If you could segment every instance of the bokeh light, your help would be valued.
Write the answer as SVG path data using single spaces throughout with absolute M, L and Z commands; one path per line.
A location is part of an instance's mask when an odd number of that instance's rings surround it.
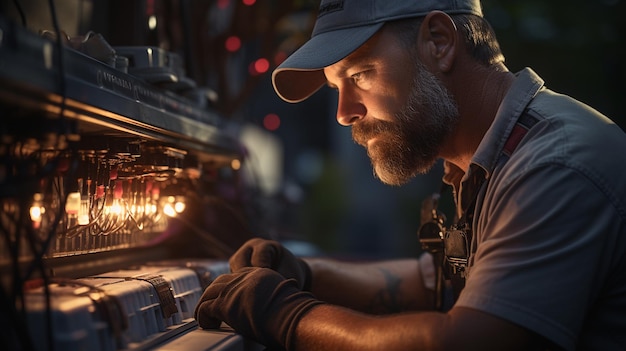
M 278 129 L 280 126 L 281 121 L 278 115 L 274 113 L 270 113 L 265 116 L 263 120 L 263 127 L 270 131 L 274 131 Z

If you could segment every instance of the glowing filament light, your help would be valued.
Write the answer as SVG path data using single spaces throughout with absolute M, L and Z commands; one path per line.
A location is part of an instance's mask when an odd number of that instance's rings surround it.
M 114 199 L 112 204 L 108 212 L 114 215 L 120 215 L 123 213 L 123 209 L 121 205 L 120 204 L 118 199 Z
M 41 221 L 42 212 L 42 208 L 34 205 L 30 209 L 30 215 L 31 219 L 33 222 L 37 222 Z
M 70 218 L 76 218 L 80 209 L 81 203 L 81 198 L 80 193 L 76 192 L 71 192 L 73 193 L 69 193 L 67 197 L 65 206 L 65 210 L 67 214 Z
M 178 214 L 177 213 L 172 204 L 168 202 L 168 203 L 165 204 L 163 208 L 163 213 L 170 217 L 174 217 Z
M 81 199 L 80 203 L 80 207 L 78 213 L 78 224 L 81 225 L 85 225 L 89 224 L 89 201 L 87 197 L 83 196 Z
M 183 212 L 186 207 L 185 200 L 183 196 L 169 196 L 165 199 L 163 206 L 163 213 L 170 217 L 174 217 L 178 214 Z
M 39 228 L 41 223 L 43 214 L 45 213 L 45 209 L 42 204 L 43 196 L 41 193 L 35 193 L 33 197 L 33 203 L 29 210 L 30 217 L 33 223 L 34 228 Z
M 185 202 L 184 197 L 180 196 L 177 196 L 174 205 L 174 209 L 176 213 L 181 213 L 185 210 L 186 206 Z
M 146 204 L 145 211 L 145 215 L 149 215 L 157 213 L 157 205 L 153 204 Z
M 149 17 L 148 22 L 148 26 L 150 30 L 155 30 L 157 26 L 157 20 L 156 16 L 153 15 Z

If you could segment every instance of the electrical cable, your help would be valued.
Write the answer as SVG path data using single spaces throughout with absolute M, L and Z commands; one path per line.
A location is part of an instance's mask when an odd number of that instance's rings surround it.
M 54 0 L 48 0 L 49 8 L 53 25 L 56 35 L 56 43 L 59 79 L 59 90 L 61 97 L 61 101 L 59 115 L 61 121 L 65 121 L 64 117 L 66 106 L 66 81 L 64 59 L 64 50 L 60 27 L 55 6 Z M 41 271 L 41 274 L 45 281 L 47 274 L 43 265 L 43 257 L 52 238 L 56 233 L 56 229 L 61 219 L 65 203 L 65 196 L 60 196 L 61 200 L 61 206 L 48 235 L 41 249 L 40 255 L 36 254 L 35 263 Z M 54 351 L 54 339 L 51 314 L 51 307 L 50 302 L 49 289 L 45 289 L 46 297 L 46 323 L 48 347 L 50 351 Z
M 48 284 L 48 273 L 45 268 L 43 257 L 45 254 L 51 238 L 55 236 L 58 225 L 63 214 L 64 205 L 61 206 L 59 206 L 59 210 L 53 221 L 52 225 L 49 229 L 44 241 L 39 248 L 37 247 L 36 238 L 31 227 L 27 225 L 22 226 L 28 228 L 27 233 L 28 234 L 27 241 L 34 256 L 31 264 L 26 271 L 23 280 L 20 284 L 29 280 L 36 269 L 43 280 L 45 300 L 45 315 L 46 337 L 49 351 L 54 351 L 54 337 L 52 321 L 51 299 Z M 25 311 L 26 305 L 23 293 L 23 289 L 20 286 L 20 291 Z M 61 200 L 61 203 L 64 204 L 65 200 Z M 26 211 L 20 211 L 23 213 Z

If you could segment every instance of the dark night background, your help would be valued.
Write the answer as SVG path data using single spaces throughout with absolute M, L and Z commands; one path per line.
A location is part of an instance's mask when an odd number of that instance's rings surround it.
M 413 256 L 418 249 L 416 238 L 421 200 L 439 188 L 440 167 L 402 187 L 387 187 L 374 180 L 366 153 L 351 142 L 349 129 L 341 127 L 334 120 L 334 94 L 323 89 L 307 102 L 295 105 L 285 103 L 275 95 L 269 78 L 272 68 L 310 36 L 318 0 L 145 0 L 137 1 L 115 0 L 60 0 L 55 2 L 63 28 L 70 35 L 81 35 L 90 30 L 102 34 L 112 46 L 156 46 L 179 53 L 185 58 L 187 75 L 201 86 L 210 88 L 217 96 L 211 106 L 225 118 L 257 129 L 283 148 L 276 156 L 283 160 L 275 188 L 267 190 L 254 183 L 264 162 L 263 156 L 250 158 L 252 203 L 259 209 L 256 215 L 271 223 L 266 229 L 271 236 L 283 239 L 297 239 L 312 243 L 324 253 L 354 257 Z M 624 20 L 625 0 L 532 0 L 520 1 L 484 0 L 484 13 L 495 29 L 510 70 L 517 71 L 527 66 L 533 68 L 553 90 L 570 95 L 590 105 L 616 121 L 622 128 L 626 127 L 626 113 L 623 102 L 625 89 L 626 53 Z M 29 28 L 36 30 L 50 26 L 48 2 L 41 0 L 19 1 L 25 10 Z M 281 125 L 268 128 L 262 123 L 269 114 L 278 116 Z M 267 59 L 268 70 L 252 71 L 250 65 L 262 58 Z M 225 46 L 226 39 L 237 37 L 242 45 L 229 52 Z M 14 2 L 2 1 L 2 11 L 16 17 Z M 156 18 L 157 28 L 150 29 L 147 25 L 149 17 Z

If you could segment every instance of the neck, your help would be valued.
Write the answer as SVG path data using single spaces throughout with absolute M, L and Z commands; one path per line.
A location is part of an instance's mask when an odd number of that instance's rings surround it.
M 460 116 L 459 124 L 445 145 L 441 153 L 441 157 L 467 172 L 471 160 L 485 134 L 491 125 L 502 101 L 514 79 L 514 75 L 502 64 L 489 67 L 477 65 L 464 69 L 463 73 L 450 77 L 449 87 L 457 87 L 450 90 L 457 100 Z

